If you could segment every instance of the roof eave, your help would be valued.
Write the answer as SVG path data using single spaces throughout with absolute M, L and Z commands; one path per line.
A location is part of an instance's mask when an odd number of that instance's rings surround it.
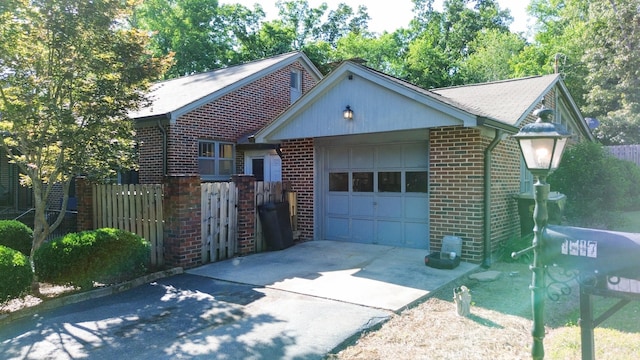
M 139 128 L 152 127 L 157 126 L 159 123 L 163 125 L 169 125 L 172 121 L 172 114 L 170 111 L 169 113 L 159 114 L 135 118 L 133 118 L 133 123 L 135 128 Z
M 478 117 L 478 125 L 488 127 L 494 129 L 503 131 L 510 134 L 516 134 L 520 129 L 516 126 L 507 124 L 503 122 L 493 119 L 485 117 Z

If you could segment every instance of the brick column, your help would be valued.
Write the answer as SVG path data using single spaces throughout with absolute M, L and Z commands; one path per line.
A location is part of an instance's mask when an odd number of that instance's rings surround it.
M 84 177 L 76 177 L 75 181 L 75 185 L 77 201 L 77 231 L 93 230 L 94 228 L 93 199 L 93 192 L 92 183 Z
M 237 231 L 238 243 L 238 251 L 240 255 L 246 255 L 256 252 L 255 229 L 256 222 L 255 191 L 255 177 L 252 175 L 233 175 L 232 180 L 235 184 L 238 191 L 237 218 L 238 227 Z
M 192 268 L 201 264 L 202 235 L 201 230 L 201 189 L 199 175 L 172 175 L 164 177 L 164 197 L 163 208 L 165 221 L 164 254 L 166 266 L 180 266 L 184 268 Z

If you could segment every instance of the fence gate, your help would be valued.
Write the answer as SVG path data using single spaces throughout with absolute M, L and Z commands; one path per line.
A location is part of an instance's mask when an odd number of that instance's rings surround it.
M 213 262 L 231 258 L 237 253 L 237 205 L 238 193 L 234 182 L 217 182 L 213 183 L 201 183 L 202 198 L 201 201 L 202 223 L 202 263 Z
M 151 265 L 160 266 L 164 265 L 163 248 L 164 227 L 163 214 L 163 189 L 162 185 L 114 185 L 96 184 L 94 188 L 93 204 L 94 216 L 94 228 L 110 227 L 132 232 L 142 237 L 151 243 Z

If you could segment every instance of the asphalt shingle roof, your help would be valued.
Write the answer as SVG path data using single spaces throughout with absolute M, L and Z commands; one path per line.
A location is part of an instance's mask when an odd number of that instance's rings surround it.
M 516 126 L 521 118 L 527 115 L 531 107 L 539 103 L 545 93 L 556 84 L 559 74 L 547 75 L 492 82 L 472 85 L 435 89 L 431 91 L 474 110 L 475 113 L 507 124 Z
M 134 119 L 168 114 L 186 108 L 195 103 L 199 103 L 201 100 L 214 98 L 228 92 L 224 90 L 241 83 L 243 79 L 256 75 L 272 66 L 288 59 L 300 56 L 300 52 L 293 52 L 244 64 L 164 81 L 157 83 L 152 86 L 148 95 L 152 105 L 129 114 Z

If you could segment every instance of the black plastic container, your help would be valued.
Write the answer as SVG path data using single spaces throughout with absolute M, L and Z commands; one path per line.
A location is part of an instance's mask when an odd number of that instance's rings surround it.
M 276 203 L 270 203 L 272 202 L 258 206 L 258 211 L 268 249 L 271 250 L 281 250 L 290 247 L 294 244 L 289 211 L 289 206 L 288 202 Z
M 453 269 L 457 267 L 460 263 L 460 258 L 457 254 L 454 259 L 446 258 L 440 259 L 440 252 L 433 252 L 425 257 L 425 265 L 429 267 L 440 269 Z

